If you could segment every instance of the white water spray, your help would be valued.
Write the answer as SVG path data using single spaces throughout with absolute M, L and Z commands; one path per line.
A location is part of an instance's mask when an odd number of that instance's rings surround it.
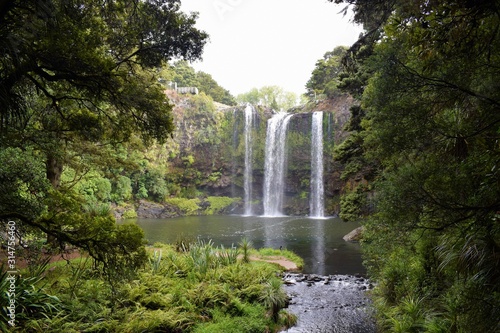
M 286 135 L 288 124 L 293 115 L 283 112 L 279 112 L 269 119 L 267 125 L 265 160 L 265 169 L 263 195 L 264 216 L 283 216 L 281 211 L 283 202 L 285 177 L 286 171 Z
M 311 152 L 311 186 L 310 209 L 310 217 L 324 217 L 324 194 L 323 171 L 323 112 L 314 112 L 312 118 L 312 136 L 311 143 L 312 147 Z
M 245 144 L 245 159 L 244 182 L 244 215 L 253 215 L 252 206 L 252 196 L 253 188 L 252 184 L 253 180 L 253 165 L 252 161 L 253 159 L 252 134 L 254 119 L 255 109 L 248 103 L 244 111 L 245 119 L 245 126 L 244 130 Z

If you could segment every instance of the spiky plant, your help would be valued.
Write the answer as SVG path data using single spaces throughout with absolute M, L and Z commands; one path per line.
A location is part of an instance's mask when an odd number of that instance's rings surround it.
M 282 308 L 285 307 L 288 297 L 282 288 L 282 281 L 276 278 L 272 278 L 267 282 L 265 283 L 265 287 L 260 297 L 260 300 L 265 307 L 269 310 L 270 315 L 275 322 L 277 322 L 279 318 L 279 313 Z
M 7 322 L 12 319 L 9 315 L 9 307 L 11 299 L 9 290 L 13 285 L 15 288 L 15 325 L 17 326 L 29 319 L 33 319 L 54 316 L 61 312 L 61 302 L 57 297 L 48 295 L 40 285 L 46 266 L 37 270 L 37 275 L 33 275 L 28 277 L 22 277 L 18 275 L 13 276 L 6 271 L 3 265 L 0 268 L 0 301 L 1 308 L 0 313 L 0 327 L 4 332 L 8 332 L 11 325 Z
M 151 268 L 152 273 L 154 274 L 158 273 L 159 269 L 160 269 L 162 256 L 162 251 L 157 251 L 155 250 L 152 257 L 148 257 Z
M 240 241 L 239 245 L 243 255 L 243 262 L 247 263 L 250 262 L 250 255 L 249 253 L 253 246 L 252 242 L 245 237 Z

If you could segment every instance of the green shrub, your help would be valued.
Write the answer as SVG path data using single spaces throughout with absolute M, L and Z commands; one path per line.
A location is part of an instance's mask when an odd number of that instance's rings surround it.
M 123 219 L 134 219 L 138 216 L 136 211 L 134 211 L 136 210 L 132 208 L 125 211 L 122 216 Z
M 367 199 L 362 186 L 360 186 L 355 190 L 347 193 L 341 196 L 340 205 L 340 212 L 339 216 L 342 220 L 347 221 L 357 221 L 362 216 L 363 212 L 363 207 L 365 207 Z
M 120 203 L 131 199 L 132 197 L 132 190 L 133 192 L 131 180 L 128 177 L 119 175 L 116 180 L 112 185 L 113 185 L 113 189 L 111 195 L 111 199 L 115 202 Z
M 199 212 L 200 206 L 199 208 L 200 199 L 196 198 L 195 199 L 175 198 L 169 198 L 164 201 L 169 204 L 177 207 L 186 215 L 195 215 Z
M 188 327 L 194 325 L 194 318 L 190 317 L 187 313 L 178 312 L 173 309 L 167 310 L 153 310 L 147 311 L 146 308 L 138 308 L 137 310 L 130 314 L 118 329 L 117 332 L 177 332 L 175 331 L 182 332 Z
M 273 318 L 274 322 L 278 322 L 278 317 L 280 309 L 284 307 L 288 298 L 288 297 L 282 288 L 282 281 L 276 278 L 272 278 L 265 283 L 264 291 L 260 297 L 260 300 L 264 306 L 268 309 L 271 317 Z
M 224 212 L 224 210 L 237 200 L 237 199 L 226 197 L 217 197 L 211 196 L 206 199 L 210 204 L 210 206 L 206 208 L 205 212 L 203 212 L 207 215 L 209 215 L 220 214 Z
M 75 189 L 84 196 L 87 202 L 107 202 L 111 199 L 111 195 L 112 185 L 110 181 L 102 176 L 97 172 L 93 171 L 88 174 L 79 182 L 75 185 Z
M 262 314 L 263 308 L 258 305 L 253 305 L 245 304 L 243 311 L 246 316 L 233 317 L 221 311 L 213 311 L 211 314 L 213 318 L 213 321 L 207 323 L 197 324 L 192 333 L 219 333 L 223 332 L 226 333 L 260 333 L 269 331 L 270 324 Z

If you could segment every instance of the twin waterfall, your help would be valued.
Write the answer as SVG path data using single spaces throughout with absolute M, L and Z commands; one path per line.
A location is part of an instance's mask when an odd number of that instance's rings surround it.
M 293 114 L 279 112 L 267 121 L 263 193 L 263 202 L 264 216 L 272 217 L 283 216 L 282 212 L 285 190 L 285 182 L 287 170 L 287 129 Z M 312 117 L 311 153 L 310 206 L 310 217 L 320 218 L 324 217 L 324 194 L 323 171 L 323 112 L 313 112 Z M 252 194 L 253 170 L 252 131 L 255 120 L 255 110 L 250 104 L 245 109 L 245 122 L 244 131 L 245 148 L 244 185 L 244 215 L 252 215 Z

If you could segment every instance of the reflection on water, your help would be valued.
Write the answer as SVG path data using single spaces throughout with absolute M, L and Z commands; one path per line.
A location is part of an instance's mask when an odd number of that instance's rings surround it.
M 303 272 L 325 275 L 332 274 L 366 274 L 362 264 L 359 244 L 346 243 L 342 237 L 360 225 L 353 223 L 346 223 L 337 218 L 319 219 L 300 217 L 279 217 L 239 216 L 191 216 L 168 219 L 137 219 L 137 223 L 145 232 L 146 237 L 151 244 L 155 242 L 173 243 L 180 234 L 196 239 L 212 240 L 215 245 L 222 245 L 226 247 L 238 244 L 243 237 L 250 239 L 256 248 L 266 247 L 277 248 L 283 247 L 293 251 L 302 257 L 306 263 Z

